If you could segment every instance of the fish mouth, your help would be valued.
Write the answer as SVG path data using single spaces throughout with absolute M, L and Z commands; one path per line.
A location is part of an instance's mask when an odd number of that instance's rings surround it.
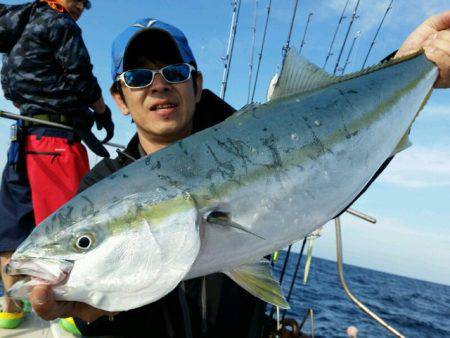
M 21 276 L 23 285 L 23 280 L 30 281 L 34 285 L 40 284 L 55 285 L 65 284 L 72 270 L 74 265 L 73 261 L 58 259 L 26 257 L 14 258 L 5 266 L 5 271 L 8 275 L 15 276 Z

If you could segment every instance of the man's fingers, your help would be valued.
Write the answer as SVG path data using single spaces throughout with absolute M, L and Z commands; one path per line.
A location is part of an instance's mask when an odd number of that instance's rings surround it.
M 435 85 L 436 88 L 446 88 L 450 87 L 450 55 L 444 51 L 440 49 L 433 46 L 425 46 L 424 49 L 426 55 L 428 59 L 436 63 L 439 69 L 440 73 L 439 77 Z
M 428 26 L 437 31 L 445 30 L 450 28 L 450 11 L 447 11 L 442 13 L 432 16 L 425 21 L 424 24 Z
M 434 40 L 428 45 L 424 47 L 431 47 L 439 50 L 450 56 L 450 41 L 443 40 L 438 38 Z
M 68 311 L 66 304 L 64 309 L 61 303 L 56 303 L 53 292 L 50 286 L 46 285 L 39 285 L 34 287 L 31 293 L 30 298 L 31 303 L 37 315 L 45 320 L 52 320 L 62 316 Z
M 58 318 L 73 317 L 77 317 L 88 322 L 92 322 L 103 316 L 113 316 L 117 314 L 97 309 L 89 305 L 80 302 L 60 301 L 56 301 L 51 287 L 47 285 L 40 285 L 35 287 L 34 287 L 31 293 L 30 298 L 31 303 L 37 315 L 45 320 L 53 320 Z

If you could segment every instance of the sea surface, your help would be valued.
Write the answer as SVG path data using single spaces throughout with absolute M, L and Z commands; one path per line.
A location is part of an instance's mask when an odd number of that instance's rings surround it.
M 350 291 L 368 307 L 406 337 L 450 338 L 450 286 L 442 285 L 371 270 L 350 265 L 344 265 L 344 276 Z M 303 277 L 304 257 L 303 257 L 290 300 L 291 309 L 287 312 L 286 317 L 295 317 L 300 324 L 309 307 L 313 309 L 314 317 L 315 337 L 347 337 L 346 332 L 347 327 L 354 326 L 358 328 L 359 332 L 358 337 L 393 337 L 388 331 L 371 319 L 352 303 L 345 293 L 339 282 L 336 263 L 328 260 L 313 258 L 307 285 L 303 285 Z M 299 255 L 292 252 L 289 258 L 285 276 L 282 284 L 287 296 Z M 275 274 L 279 276 L 286 252 L 282 251 L 275 267 Z M 308 320 L 304 325 L 303 332 L 309 335 L 310 331 L 310 325 Z
M 344 265 L 344 273 L 347 284 L 350 289 L 362 302 L 406 337 L 450 338 L 450 286 L 441 285 L 385 273 L 349 265 Z M 354 326 L 360 331 L 358 337 L 392 337 L 389 333 L 357 308 L 349 299 L 339 283 L 336 263 L 328 260 L 313 258 L 307 286 L 302 284 L 304 261 L 303 257 L 290 300 L 291 309 L 286 314 L 286 318 L 295 318 L 300 323 L 304 317 L 308 308 L 313 308 L 314 318 L 315 337 L 347 337 L 346 332 L 347 327 Z M 287 296 L 289 290 L 299 255 L 291 252 L 282 286 Z M 279 259 L 275 267 L 275 274 L 279 277 L 285 257 L 285 252 L 281 250 Z M 306 334 L 310 335 L 310 323 L 308 319 L 303 329 Z M 0 294 L 2 293 L 0 283 Z

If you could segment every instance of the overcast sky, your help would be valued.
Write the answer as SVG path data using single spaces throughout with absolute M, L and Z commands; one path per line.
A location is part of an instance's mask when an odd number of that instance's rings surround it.
M 345 262 L 384 271 L 438 282 L 450 285 L 450 202 L 450 132 L 449 91 L 437 90 L 413 127 L 412 135 L 413 147 L 396 157 L 390 166 L 354 207 L 377 218 L 379 223 L 373 225 L 345 216 L 343 227 Z M 117 126 L 115 142 L 125 144 L 133 133 L 133 128 L 128 119 L 119 114 L 108 94 L 110 83 L 110 46 L 115 36 L 129 24 L 141 17 L 153 17 L 175 24 L 185 32 L 205 78 L 205 87 L 219 93 L 223 67 L 221 59 L 225 54 L 232 11 L 229 0 L 151 0 L 92 0 L 93 6 L 79 21 L 94 65 L 94 71 L 103 89 Z M 302 54 L 316 64 L 323 65 L 333 35 L 346 0 L 301 0 L 299 4 L 291 42 L 293 46 L 299 47 L 309 13 L 313 13 Z M 429 15 L 450 9 L 449 0 L 397 0 L 389 13 L 369 59 L 368 65 L 376 63 L 397 48 L 410 32 Z M 254 19 L 255 0 L 243 0 L 238 25 L 236 41 L 226 99 L 237 108 L 245 104 L 247 99 L 248 77 L 252 40 L 251 29 Z M 256 101 L 263 101 L 268 83 L 281 59 L 281 48 L 286 42 L 294 0 L 273 1 L 266 42 L 256 94 Z M 347 65 L 347 72 L 360 69 L 378 25 L 390 1 L 380 0 L 374 1 L 362 0 L 342 58 L 347 59 L 349 47 L 356 34 L 360 35 Z M 334 227 L 327 226 L 323 237 L 318 240 L 315 250 L 316 256 L 334 259 Z M 335 48 L 327 66 L 328 71 L 333 70 L 356 0 L 350 0 L 346 15 L 336 39 Z M 256 56 L 260 45 L 268 0 L 258 0 Z M 0 125 L 0 151 L 6 154 L 9 121 L 1 120 Z M 0 98 L 1 109 L 16 111 L 10 103 Z M 17 3 L 21 1 L 4 1 L 4 3 Z M 0 164 L 4 164 L 5 154 Z

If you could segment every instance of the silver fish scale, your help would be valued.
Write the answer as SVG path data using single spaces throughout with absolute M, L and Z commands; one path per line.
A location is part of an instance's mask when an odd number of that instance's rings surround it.
M 220 124 L 175 143 L 124 168 L 81 193 L 50 217 L 35 231 L 34 236 L 50 235 L 59 228 L 96 215 L 113 202 L 122 200 L 128 196 L 142 194 L 156 205 L 176 200 L 185 195 L 189 197 L 188 207 L 195 205 L 199 213 L 201 241 L 200 251 L 186 279 L 228 269 L 255 260 L 300 239 L 329 220 L 349 204 L 359 193 L 385 160 L 389 157 L 410 127 L 431 89 L 438 75 L 437 68 L 422 55 L 411 59 L 338 81 L 323 88 L 274 100 L 262 105 L 250 106 Z M 231 227 L 205 223 L 206 215 L 213 210 L 227 213 L 232 221 L 241 225 L 265 240 Z M 171 243 L 176 251 L 178 243 Z
M 217 205 L 231 213 L 233 220 L 269 240 L 263 241 L 235 230 L 213 225 L 205 228 L 201 254 L 194 267 L 194 275 L 233 265 L 244 256 L 254 259 L 301 238 L 330 219 L 353 199 L 392 151 L 410 125 L 436 77 L 435 65 L 420 56 L 410 60 L 312 92 L 291 96 L 261 105 L 247 108 L 244 113 L 238 113 L 217 126 L 207 129 L 136 162 L 95 185 L 76 197 L 63 209 L 72 208 L 72 218 L 90 208 L 94 212 L 102 205 L 110 203 L 111 197 L 120 199 L 130 194 L 155 192 L 161 200 L 172 198 L 171 187 L 190 192 L 199 205 L 199 210 L 213 210 Z M 229 250 L 234 253 L 227 257 Z

